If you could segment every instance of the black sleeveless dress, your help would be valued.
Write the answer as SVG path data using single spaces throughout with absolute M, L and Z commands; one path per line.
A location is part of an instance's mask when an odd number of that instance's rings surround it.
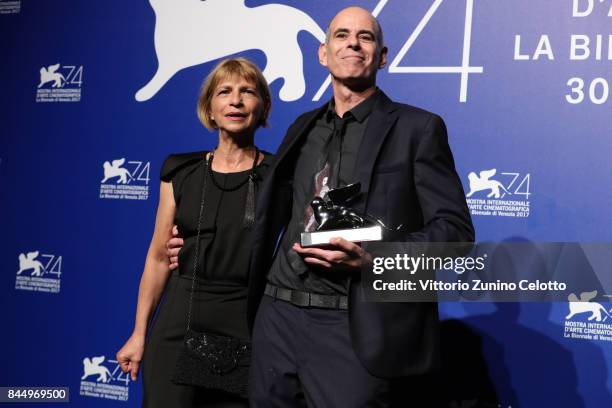
M 249 339 L 246 312 L 247 308 L 248 276 L 251 242 L 251 229 L 243 227 L 243 222 L 248 183 L 234 191 L 223 191 L 216 187 L 205 170 L 205 152 L 170 155 L 162 165 L 161 180 L 172 183 L 176 207 L 175 222 L 184 241 L 184 245 L 179 254 L 179 268 L 173 272 L 169 280 L 146 344 L 143 365 L 144 398 L 142 407 L 246 407 L 246 400 L 230 394 L 196 387 L 176 385 L 171 380 L 178 354 L 182 348 L 193 273 L 199 211 L 204 177 L 207 177 L 200 240 L 198 271 L 193 298 L 191 327 L 196 330 L 216 333 L 244 339 Z M 236 186 L 248 176 L 250 170 L 234 173 L 214 173 L 215 182 L 225 188 Z M 271 164 L 272 156 L 264 151 L 264 159 L 256 168 L 257 181 L 255 192 L 257 198 L 257 191 Z

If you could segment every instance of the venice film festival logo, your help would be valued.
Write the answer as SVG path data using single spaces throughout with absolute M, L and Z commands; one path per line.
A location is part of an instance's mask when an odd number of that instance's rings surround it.
M 36 102 L 79 102 L 81 99 L 81 91 L 83 71 L 83 66 L 69 65 L 62 65 L 58 63 L 51 65 L 41 67 L 39 71 L 40 75 L 36 96 Z
M 108 360 L 103 356 L 87 357 L 83 359 L 83 374 L 81 378 L 80 389 L 80 395 L 84 396 L 108 399 L 122 401 L 127 401 L 129 394 L 129 386 L 130 380 L 129 375 L 122 372 L 118 363 L 116 360 Z
M 565 316 L 564 331 L 564 337 L 573 339 L 597 341 L 612 342 L 612 308 L 606 309 L 603 304 L 592 301 L 597 295 L 597 291 L 581 293 L 579 297 L 572 293 L 568 297 L 569 313 Z
M 523 174 L 516 172 L 503 172 L 497 173 L 497 169 L 493 169 L 483 170 L 478 173 L 472 171 L 468 175 L 468 180 L 469 190 L 466 196 L 466 200 L 469 208 L 472 215 L 525 218 L 530 216 L 530 173 Z
M 244 0 L 217 0 L 178 2 L 171 0 L 149 0 L 156 17 L 154 42 L 158 63 L 157 70 L 149 82 L 136 92 L 135 99 L 140 102 L 149 100 L 180 70 L 249 50 L 260 50 L 266 55 L 266 66 L 263 73 L 269 85 L 278 79 L 283 79 L 283 84 L 279 91 L 279 98 L 283 101 L 296 101 L 304 95 L 306 88 L 303 70 L 304 56 L 297 40 L 298 33 L 305 30 L 320 43 L 325 42 L 325 33 L 319 24 L 303 11 L 294 7 L 276 3 L 247 7 Z M 483 73 L 483 67 L 471 66 L 470 61 L 472 23 L 474 0 L 465 0 L 465 15 L 462 40 L 458 34 L 456 44 L 463 47 L 461 65 L 444 64 L 444 66 L 411 66 L 401 65 L 411 48 L 421 46 L 419 40 L 422 36 L 433 35 L 430 30 L 424 30 L 441 7 L 455 2 L 444 0 L 431 0 L 431 4 L 411 33 L 406 32 L 407 38 L 396 55 L 390 55 L 389 74 L 455 74 L 460 75 L 459 102 L 467 102 L 468 80 L 470 75 Z M 387 8 L 393 14 L 393 5 L 405 12 L 405 1 L 379 0 L 371 13 L 376 17 Z M 329 74 L 313 97 L 312 101 L 319 101 L 332 82 Z M 208 41 L 203 47 L 201 38 L 223 38 L 223 41 Z M 310 58 L 316 58 L 316 50 L 312 49 Z M 228 18 L 236 24 L 227 24 Z
M 0 14 L 15 14 L 20 12 L 21 5 L 21 1 L 20 0 L 14 1 L 16 0 L 0 0 Z
M 38 251 L 32 251 L 27 253 L 22 253 L 18 255 L 19 267 L 16 276 L 15 289 L 20 290 L 51 293 L 59 293 L 60 289 L 62 270 L 62 256 L 47 254 L 42 254 Z
M 149 182 L 150 162 L 136 161 L 126 161 L 125 157 L 110 161 L 105 161 L 102 166 L 103 170 L 103 176 L 100 186 L 99 199 L 105 199 L 142 200 L 147 200 L 149 195 Z

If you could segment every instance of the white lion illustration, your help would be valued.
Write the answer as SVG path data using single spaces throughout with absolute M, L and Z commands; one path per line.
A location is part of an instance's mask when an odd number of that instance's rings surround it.
M 325 33 L 310 16 L 298 9 L 280 4 L 269 4 L 256 7 L 247 7 L 242 0 L 149 0 L 156 16 L 154 40 L 158 63 L 157 71 L 151 80 L 135 94 L 136 101 L 145 101 L 153 97 L 174 74 L 183 69 L 248 50 L 261 50 L 265 54 L 267 62 L 263 73 L 269 84 L 281 77 L 284 81 L 278 97 L 284 101 L 293 101 L 299 99 L 305 93 L 305 82 L 303 72 L 303 56 L 297 40 L 298 32 L 305 30 L 322 42 L 325 40 Z
M 103 183 L 110 179 L 115 177 L 119 177 L 116 184 L 126 184 L 130 175 L 128 170 L 120 167 L 125 163 L 125 158 L 120 158 L 122 159 L 113 160 L 112 163 L 106 160 L 103 165 L 104 171 L 104 178 L 101 182 Z
M 98 357 L 92 357 L 91 360 L 88 358 L 83 358 L 83 367 L 84 373 L 81 379 L 81 381 L 92 375 L 99 375 L 95 382 L 102 382 L 106 383 L 110 382 L 113 378 L 110 372 L 106 366 L 100 365 L 105 361 L 105 356 L 100 356 Z
M 65 84 L 66 80 L 64 76 L 60 73 L 56 72 L 60 67 L 60 63 L 46 67 L 48 68 L 42 67 L 40 70 L 40 82 L 37 88 L 41 88 L 45 84 L 49 82 L 54 82 L 52 85 L 53 88 L 61 88 Z
M 31 269 L 34 269 L 30 276 L 42 276 L 44 271 L 44 267 L 42 263 L 34 258 L 39 256 L 39 251 L 34 251 L 32 252 L 28 252 L 27 255 L 21 253 L 19 256 L 19 270 L 16 275 L 20 275 L 24 271 Z
M 604 321 L 609 317 L 611 317 L 612 310 L 609 312 L 600 304 L 596 302 L 589 302 L 598 295 L 596 290 L 591 292 L 585 292 L 581 293 L 579 298 L 573 293 L 568 296 L 570 313 L 566 316 L 566 320 L 579 313 L 585 313 L 590 312 L 591 314 L 588 318 L 589 322 L 594 319 L 598 322 Z M 602 321 L 602 314 L 605 316 Z
M 487 190 L 492 190 L 487 196 L 487 198 L 492 198 L 490 197 L 498 198 L 502 197 L 500 190 L 505 194 L 512 194 L 498 181 L 489 179 L 496 174 L 496 169 L 482 170 L 477 176 L 475 172 L 470 172 L 468 176 L 469 182 L 470 190 L 466 197 L 468 198 L 478 191 Z

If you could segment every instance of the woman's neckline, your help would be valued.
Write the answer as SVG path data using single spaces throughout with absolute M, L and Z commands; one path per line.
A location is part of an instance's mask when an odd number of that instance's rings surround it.
M 213 169 L 211 169 L 213 173 L 221 175 L 231 175 L 247 173 L 251 171 L 251 168 L 248 169 L 239 171 L 231 172 L 220 172 Z M 256 169 L 262 166 L 266 160 L 266 159 L 268 155 L 263 153 L 260 149 L 260 154 L 262 158 L 259 164 L 256 165 Z M 207 160 L 207 157 L 210 152 L 206 150 L 203 155 L 204 160 Z

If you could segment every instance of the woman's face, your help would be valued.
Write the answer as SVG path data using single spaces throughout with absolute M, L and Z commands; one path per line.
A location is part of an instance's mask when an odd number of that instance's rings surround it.
M 263 114 L 264 104 L 263 100 L 257 89 L 255 84 L 240 77 L 231 77 L 220 82 L 214 90 L 210 106 L 210 116 L 214 121 L 219 130 L 231 134 L 241 134 L 253 132 L 259 123 Z

